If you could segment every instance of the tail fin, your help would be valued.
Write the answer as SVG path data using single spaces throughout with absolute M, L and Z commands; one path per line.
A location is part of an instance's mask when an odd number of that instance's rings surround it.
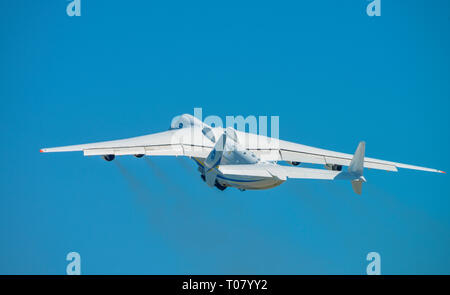
M 355 193 L 361 195 L 362 191 L 362 183 L 367 181 L 366 180 L 363 175 L 364 162 L 365 148 L 365 142 L 361 141 L 358 146 L 354 155 L 348 168 L 348 172 L 355 178 L 351 181 L 352 183 L 352 187 Z
M 364 161 L 365 149 L 365 142 L 363 141 L 361 142 L 360 142 L 352 159 L 349 166 L 348 171 L 349 172 L 362 176 L 363 174 Z

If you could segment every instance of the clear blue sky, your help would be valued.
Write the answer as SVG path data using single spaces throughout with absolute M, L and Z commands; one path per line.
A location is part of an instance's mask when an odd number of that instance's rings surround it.
M 402 170 L 398 173 L 366 171 L 367 184 L 361 197 L 353 194 L 350 184 L 319 181 L 290 181 L 272 190 L 242 192 L 232 189 L 221 192 L 209 188 L 202 182 L 191 160 L 175 158 L 152 158 L 151 162 L 126 156 L 109 163 L 98 157 L 83 157 L 81 153 L 39 154 L 39 148 L 139 136 L 167 129 L 174 115 L 193 112 L 193 107 L 202 107 L 204 115 L 280 115 L 280 138 L 353 154 L 359 140 L 367 141 L 367 156 L 449 170 L 450 44 L 449 1 L 382 1 L 382 17 L 370 18 L 365 14 L 366 0 L 314 1 L 142 1 L 82 0 L 82 16 L 69 18 L 65 11 L 67 1 L 0 1 L 0 89 L 1 107 L 0 262 L 0 274 L 65 274 L 67 252 L 76 251 L 82 256 L 82 274 L 365 274 L 367 252 L 380 252 L 383 274 L 450 274 L 450 179 L 448 175 Z

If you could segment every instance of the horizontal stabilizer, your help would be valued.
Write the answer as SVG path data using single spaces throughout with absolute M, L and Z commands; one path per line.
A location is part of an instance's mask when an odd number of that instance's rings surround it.
M 269 178 L 276 177 L 282 180 L 286 180 L 287 178 L 306 179 L 321 179 L 325 180 L 340 179 L 339 175 L 345 173 L 345 172 L 327 170 L 323 169 L 304 168 L 296 167 L 283 166 L 271 164 L 260 163 L 258 164 L 227 165 L 222 165 L 218 166 L 218 169 L 222 174 L 232 176 L 244 176 L 265 177 Z

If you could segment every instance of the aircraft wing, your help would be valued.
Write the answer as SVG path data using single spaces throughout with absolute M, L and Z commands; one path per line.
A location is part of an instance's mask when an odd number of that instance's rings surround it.
M 349 166 L 353 155 L 351 154 L 342 153 L 308 146 L 280 140 L 279 152 L 281 160 L 286 161 L 293 161 L 320 164 L 328 164 L 333 165 L 333 164 L 345 166 Z M 390 171 L 398 171 L 398 168 L 401 168 L 417 170 L 442 173 L 442 171 L 435 169 L 424 167 L 400 163 L 365 157 L 364 162 L 364 167 L 369 168 Z
M 201 134 L 201 129 L 195 128 L 182 128 L 148 135 L 118 140 L 100 142 L 41 149 L 40 152 L 63 152 L 82 151 L 85 156 L 100 155 L 134 155 L 138 154 L 151 155 L 184 156 L 206 158 L 214 144 Z
M 305 163 L 349 166 L 353 155 L 313 147 L 254 134 L 247 133 L 236 131 L 239 142 L 246 148 L 254 152 L 262 159 L 268 161 L 285 161 Z M 365 157 L 364 162 L 364 167 L 369 168 L 390 171 L 396 171 L 400 168 L 442 173 L 443 171 L 435 169 L 412 165 Z

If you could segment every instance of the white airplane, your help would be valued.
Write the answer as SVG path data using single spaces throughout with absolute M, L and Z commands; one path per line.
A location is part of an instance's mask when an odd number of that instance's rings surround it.
M 174 121 L 168 131 L 142 136 L 119 140 L 41 149 L 40 152 L 59 152 L 82 151 L 85 156 L 101 155 L 106 161 L 112 161 L 116 156 L 127 155 L 133 155 L 139 158 L 145 156 L 186 156 L 192 158 L 197 164 L 202 179 L 210 186 L 223 190 L 228 187 L 234 187 L 243 190 L 269 189 L 279 185 L 289 178 L 306 179 L 341 180 L 350 180 L 356 194 L 362 194 L 362 183 L 367 181 L 363 175 L 363 167 L 389 171 L 398 171 L 397 168 L 402 168 L 442 173 L 446 173 L 440 170 L 369 158 L 365 157 L 365 142 L 360 142 L 354 155 L 336 152 L 303 145 L 251 133 L 241 132 L 229 127 L 225 129 L 218 127 L 211 127 L 200 120 L 188 114 L 183 114 Z M 323 164 L 326 169 L 319 169 L 296 167 L 301 163 Z M 281 161 L 288 163 L 293 166 L 276 164 Z M 347 171 L 342 171 L 342 166 L 348 166 Z

